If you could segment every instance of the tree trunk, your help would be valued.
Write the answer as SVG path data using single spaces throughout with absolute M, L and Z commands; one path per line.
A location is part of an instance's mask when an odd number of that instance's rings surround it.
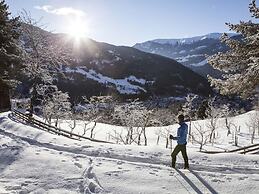
M 190 143 L 192 140 L 191 132 L 192 126 L 191 120 L 190 119 L 189 132 L 188 137 L 189 135 L 188 139 Z
M 59 126 L 58 125 L 58 122 L 59 118 L 57 118 L 55 122 L 55 127 Z
M 158 134 L 157 141 L 157 145 L 159 145 L 160 136 Z
M 255 131 L 255 127 L 252 127 L 253 132 L 252 130 L 251 140 L 251 144 L 255 143 L 254 142 Z
M 144 128 L 143 132 L 145 144 L 146 147 L 147 145 L 147 139 L 146 134 L 146 130 Z
M 94 121 L 94 125 L 91 129 L 90 139 L 91 138 L 93 138 L 93 133 L 97 123 L 95 122 Z
M 30 108 L 29 112 L 30 112 L 29 116 L 32 117 L 34 110 L 33 112 L 34 108 L 34 103 L 36 99 L 36 93 L 37 95 L 36 89 L 36 85 L 34 84 L 33 83 L 31 97 L 30 104 Z
M 138 136 L 137 146 L 138 145 L 140 145 L 141 137 L 141 132 Z

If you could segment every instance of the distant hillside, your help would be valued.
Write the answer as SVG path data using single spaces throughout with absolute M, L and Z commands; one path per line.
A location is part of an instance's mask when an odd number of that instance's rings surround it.
M 212 55 L 219 52 L 224 52 L 228 50 L 228 47 L 224 44 L 220 42 L 220 38 L 223 33 L 213 33 L 205 35 L 190 38 L 176 39 L 157 39 L 141 43 L 137 43 L 134 47 L 142 51 L 155 54 L 161 55 L 175 60 L 196 72 L 205 77 L 208 75 L 215 77 L 219 77 L 221 75 L 220 72 L 214 69 L 207 63 L 205 55 Z M 229 36 L 235 38 L 240 38 L 235 34 L 229 34 Z
M 120 46 L 116 46 L 105 43 L 97 42 L 90 39 L 85 39 L 81 44 L 74 49 L 74 57 L 77 59 L 72 63 L 59 65 L 57 69 L 58 73 L 55 75 L 57 85 L 63 90 L 68 92 L 72 98 L 77 98 L 83 95 L 89 96 L 94 95 L 102 95 L 114 93 L 127 97 L 148 97 L 152 95 L 163 96 L 182 96 L 190 93 L 194 93 L 202 95 L 208 95 L 211 91 L 209 84 L 206 79 L 195 73 L 181 64 L 171 59 L 161 56 L 143 52 L 131 47 Z M 50 34 L 57 45 L 60 41 L 60 46 L 64 46 L 62 43 L 67 37 L 63 34 Z M 66 41 L 66 46 L 71 46 L 72 48 L 74 43 L 71 39 Z M 46 33 L 43 29 L 41 33 Z

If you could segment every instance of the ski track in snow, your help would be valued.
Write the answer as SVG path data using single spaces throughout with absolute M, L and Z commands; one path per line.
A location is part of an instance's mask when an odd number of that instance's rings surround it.
M 64 146 L 51 142 L 43 142 L 39 138 L 40 134 L 48 132 L 37 133 L 34 138 L 18 135 L 15 131 L 22 130 L 24 125 L 18 122 L 18 127 L 13 131 L 5 130 L 10 126 L 8 122 L 4 128 L 0 127 L 0 138 L 1 142 L 0 153 L 0 193 L 69 193 L 100 193 L 220 193 L 215 185 L 222 184 L 225 188 L 234 179 L 239 182 L 252 180 L 258 183 L 259 179 L 259 168 L 243 165 L 223 164 L 210 164 L 211 158 L 203 155 L 200 159 L 194 159 L 190 158 L 191 171 L 179 170 L 174 170 L 169 166 L 170 162 L 170 156 L 162 153 L 155 153 L 151 154 L 141 151 L 139 156 L 134 156 L 133 149 L 127 147 L 123 153 L 119 154 L 120 151 L 116 150 L 116 146 L 91 143 L 86 146 L 87 142 L 73 141 L 74 145 L 64 143 Z M 68 169 L 73 171 L 72 175 L 65 176 L 66 169 L 64 174 L 52 172 L 54 174 L 48 175 L 49 171 L 42 172 L 43 175 L 27 173 L 26 168 L 20 170 L 25 172 L 17 176 L 15 171 L 19 165 L 19 161 L 27 161 L 30 168 L 34 164 L 33 157 L 31 163 L 29 162 L 31 152 L 39 157 L 39 162 L 43 158 L 53 155 L 60 163 L 66 165 Z M 179 168 L 182 162 L 181 156 L 177 158 Z M 148 184 L 152 184 L 152 192 L 149 192 Z M 44 164 L 38 164 L 40 169 L 44 170 Z M 53 169 L 59 171 L 52 163 Z M 65 138 L 52 135 L 55 138 Z M 231 193 L 231 188 L 228 188 L 228 193 Z M 5 121 L 1 120 L 0 126 Z M 240 189 L 240 194 L 244 191 Z M 23 167 L 29 167 L 24 164 Z

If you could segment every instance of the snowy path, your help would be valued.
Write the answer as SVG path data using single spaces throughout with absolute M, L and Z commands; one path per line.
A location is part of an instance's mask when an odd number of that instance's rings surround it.
M 85 141 L 77 141 L 64 138 L 12 121 L 6 117 L 0 119 L 0 193 L 83 193 L 84 189 L 88 193 L 156 193 L 254 193 L 259 190 L 259 172 L 258 155 L 248 155 L 228 154 L 210 155 L 194 152 L 189 154 L 191 171 L 175 170 L 169 167 L 170 161 L 170 150 L 155 146 L 151 147 L 128 146 L 101 144 Z M 182 163 L 181 157 L 178 157 L 178 163 Z

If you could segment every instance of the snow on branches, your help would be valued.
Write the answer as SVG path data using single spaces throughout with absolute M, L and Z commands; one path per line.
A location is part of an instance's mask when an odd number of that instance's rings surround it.
M 209 78 L 211 85 L 215 86 L 221 94 L 240 94 L 243 98 L 247 97 L 252 96 L 257 92 L 256 90 L 259 86 L 259 24 L 251 21 L 246 22 L 242 21 L 238 24 L 234 24 L 226 23 L 230 30 L 234 31 L 241 35 L 241 40 L 238 38 L 229 38 L 225 33 L 221 38 L 222 42 L 223 42 L 231 49 L 224 53 L 219 53 L 209 57 L 208 61 L 214 68 L 224 72 L 223 79 L 217 79 L 210 77 Z M 257 19 L 259 18 L 259 8 L 256 7 L 255 0 L 253 0 L 249 7 L 251 15 Z

